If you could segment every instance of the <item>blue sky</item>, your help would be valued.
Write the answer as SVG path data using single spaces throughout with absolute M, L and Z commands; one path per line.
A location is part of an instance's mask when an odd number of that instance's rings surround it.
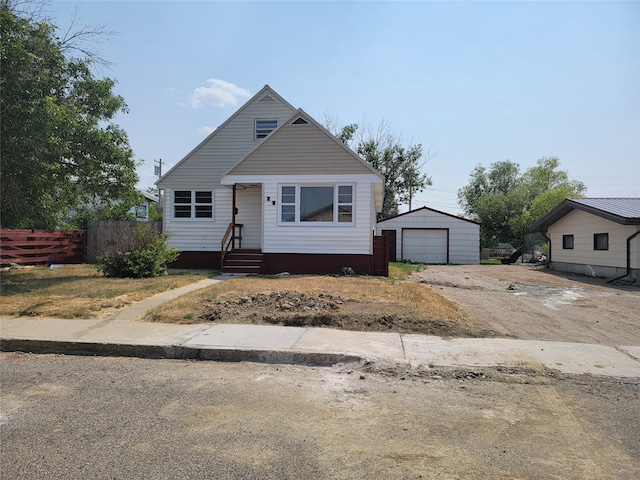
M 433 155 L 424 168 L 434 185 L 416 197 L 412 207 L 426 206 L 460 215 L 456 192 L 467 183 L 473 167 L 504 160 L 516 161 L 524 172 L 543 156 L 557 156 L 571 178 L 585 182 L 589 197 L 640 197 L 640 2 L 270 2 L 53 1 L 50 9 L 54 22 L 64 30 L 76 9 L 83 25 L 104 24 L 117 35 L 99 46 L 102 56 L 115 64 L 101 74 L 117 79 L 116 93 L 124 97 L 131 111 L 116 120 L 127 131 L 137 159 L 144 162 L 138 169 L 142 189 L 155 182 L 153 160 L 163 158 L 165 171 L 177 162 L 267 83 L 295 107 L 302 108 L 323 124 L 328 113 L 340 124 L 366 122 L 375 128 L 384 119 L 406 144 L 419 143 Z

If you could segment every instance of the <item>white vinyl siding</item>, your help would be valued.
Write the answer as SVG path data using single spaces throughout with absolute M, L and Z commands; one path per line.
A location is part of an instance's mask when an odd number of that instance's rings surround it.
M 359 254 L 372 254 L 373 246 L 373 234 L 375 227 L 372 214 L 373 206 L 373 184 L 380 181 L 374 174 L 351 175 L 353 189 L 354 222 L 348 228 L 343 225 L 326 225 L 321 228 L 316 226 L 277 224 L 280 213 L 280 200 L 278 196 L 283 180 L 281 176 L 257 176 L 227 177 L 228 182 L 237 183 L 242 179 L 248 183 L 263 183 L 263 233 L 262 248 L 264 253 Z M 340 175 L 297 175 L 294 177 L 299 184 L 338 184 L 345 179 Z
M 626 239 L 638 230 L 639 226 L 625 226 L 577 209 L 570 212 L 549 227 L 548 232 L 552 245 L 551 262 L 557 262 L 597 266 L 626 268 Z M 632 241 L 631 250 L 632 268 L 640 268 L 639 248 L 640 242 L 640 235 Z M 594 250 L 594 234 L 608 233 L 608 250 Z M 563 241 L 563 235 L 572 234 L 574 238 L 574 249 L 562 249 Z
M 279 123 L 283 122 L 291 116 L 295 110 L 279 101 L 267 102 L 254 101 L 242 110 L 225 125 L 215 131 L 201 144 L 185 157 L 177 167 L 169 171 L 159 182 L 159 188 L 186 189 L 216 188 L 220 187 L 220 179 L 227 172 L 257 145 L 253 140 L 255 126 L 254 122 L 255 118 L 269 118 L 278 119 Z
M 182 251 L 220 251 L 220 242 L 232 218 L 232 189 L 220 184 L 221 177 L 257 145 L 253 140 L 256 118 L 277 119 L 280 124 L 292 116 L 295 109 L 286 103 L 281 101 L 274 95 L 274 101 L 260 101 L 261 95 L 239 111 L 187 155 L 178 165 L 163 176 L 158 185 L 164 190 L 163 223 L 163 231 L 170 233 L 168 244 Z M 172 208 L 173 190 L 206 190 L 213 190 L 214 204 L 213 211 L 214 221 L 195 219 L 188 222 L 174 219 Z M 242 234 L 247 240 L 242 245 L 259 244 L 261 233 L 260 221 L 254 225 L 246 217 L 249 211 L 240 204 L 242 195 L 238 194 L 237 199 L 240 217 L 245 223 Z M 254 207 L 260 200 L 260 196 L 252 200 Z
M 368 167 L 351 152 L 347 150 L 326 132 L 311 124 L 301 125 L 284 125 L 270 136 L 268 141 L 264 143 L 247 157 L 228 174 L 231 175 L 285 175 L 289 176 L 295 174 L 343 174 L 347 175 L 365 173 L 373 173 Z
M 231 189 L 224 187 L 213 191 L 214 217 L 215 221 L 208 219 L 193 219 L 186 221 L 179 219 L 175 220 L 171 217 L 173 202 L 165 200 L 163 213 L 164 223 L 163 230 L 170 233 L 168 241 L 169 245 L 181 251 L 219 251 L 221 240 L 231 219 L 232 200 Z M 173 198 L 173 190 L 167 189 L 164 194 L 167 198 Z
M 375 228 L 375 205 L 381 205 L 383 179 L 320 127 L 312 123 L 292 125 L 284 124 L 296 112 L 290 105 L 274 96 L 275 101 L 261 101 L 261 94 L 235 114 L 182 160 L 160 180 L 159 186 L 164 192 L 164 231 L 170 233 L 169 244 L 182 251 L 219 251 L 221 240 L 232 218 L 232 185 L 237 184 L 236 206 L 238 210 L 235 222 L 243 224 L 243 248 L 260 247 L 267 253 L 372 254 L 373 246 L 372 236 Z M 280 207 L 278 185 L 353 185 L 350 204 L 348 194 L 337 192 L 338 216 L 343 219 L 351 218 L 351 223 L 341 222 L 321 226 L 278 226 Z M 171 198 L 175 190 L 207 190 L 213 190 L 214 204 L 213 213 L 215 221 L 194 219 L 188 222 L 173 219 Z M 276 119 L 280 127 L 261 142 L 254 142 L 255 119 Z
M 464 219 L 433 210 L 423 208 L 386 220 L 380 221 L 376 227 L 377 234 L 381 235 L 383 230 L 396 230 L 396 259 L 402 259 L 404 254 L 403 249 L 403 235 L 410 229 L 435 229 L 448 230 L 449 234 L 448 245 L 448 263 L 453 264 L 478 264 L 480 248 L 479 231 L 479 225 Z

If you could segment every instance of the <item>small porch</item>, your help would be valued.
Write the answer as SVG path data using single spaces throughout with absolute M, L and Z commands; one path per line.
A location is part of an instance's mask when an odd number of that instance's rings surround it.
M 231 207 L 230 221 L 221 242 L 220 253 L 220 269 L 226 273 L 273 274 L 284 272 L 295 274 L 314 274 L 341 273 L 346 266 L 358 273 L 365 274 L 387 275 L 388 257 L 388 247 L 369 229 L 366 220 L 347 225 L 327 222 L 305 225 L 299 223 L 283 226 L 278 224 L 278 182 L 284 181 L 280 178 L 266 179 L 265 183 L 259 183 L 263 178 L 255 177 L 246 182 L 226 184 L 232 191 L 227 208 Z
M 232 191 L 231 220 L 221 242 L 221 269 L 223 273 L 237 273 L 260 274 L 264 273 L 263 255 L 261 245 L 262 223 L 262 184 L 232 184 Z

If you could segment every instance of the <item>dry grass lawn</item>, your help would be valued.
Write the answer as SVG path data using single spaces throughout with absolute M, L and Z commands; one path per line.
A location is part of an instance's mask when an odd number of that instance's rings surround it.
M 324 326 L 352 330 L 409 332 L 447 336 L 486 336 L 494 333 L 480 330 L 469 323 L 467 314 L 455 303 L 417 282 L 405 280 L 406 276 L 422 267 L 402 264 L 391 264 L 389 278 L 358 276 L 301 276 L 243 277 L 225 281 L 208 288 L 190 293 L 148 312 L 142 320 L 172 323 L 240 323 Z M 215 275 L 215 271 L 170 270 L 167 276 L 148 279 L 126 279 L 104 278 L 93 265 L 65 265 L 63 269 L 53 270 L 45 268 L 16 268 L 0 271 L 0 317 L 24 316 L 68 318 L 103 318 L 120 309 L 157 293 L 175 288 Z
M 436 293 L 430 288 L 415 282 L 401 279 L 412 270 L 402 265 L 393 265 L 390 278 L 350 276 L 310 276 L 302 275 L 263 277 L 244 277 L 225 281 L 208 288 L 190 293 L 148 312 L 144 317 L 145 321 L 188 324 L 208 322 L 326 326 L 351 330 L 392 331 L 452 335 L 488 336 L 491 332 L 477 331 L 467 321 L 467 314 L 450 300 Z
M 94 265 L 65 265 L 64 268 L 51 270 L 45 267 L 19 267 L 0 271 L 0 316 L 8 317 L 23 316 L 67 318 L 103 318 L 124 307 L 160 292 L 176 288 L 194 282 L 211 275 L 211 271 L 170 270 L 168 276 L 146 279 L 120 279 L 103 277 Z

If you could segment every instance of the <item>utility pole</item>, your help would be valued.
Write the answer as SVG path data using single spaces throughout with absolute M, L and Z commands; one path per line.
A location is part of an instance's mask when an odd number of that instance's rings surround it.
M 154 163 L 156 163 L 159 165 L 155 165 L 154 168 L 154 174 L 160 179 L 162 175 L 162 166 L 164 162 L 163 163 L 162 159 L 156 160 L 154 158 Z
M 162 166 L 164 162 L 160 159 L 158 160 L 154 159 L 154 164 L 158 164 L 154 166 L 154 174 L 158 176 L 159 181 L 162 176 Z M 158 186 L 158 201 L 157 208 L 161 213 L 163 206 L 161 194 L 161 190 Z

